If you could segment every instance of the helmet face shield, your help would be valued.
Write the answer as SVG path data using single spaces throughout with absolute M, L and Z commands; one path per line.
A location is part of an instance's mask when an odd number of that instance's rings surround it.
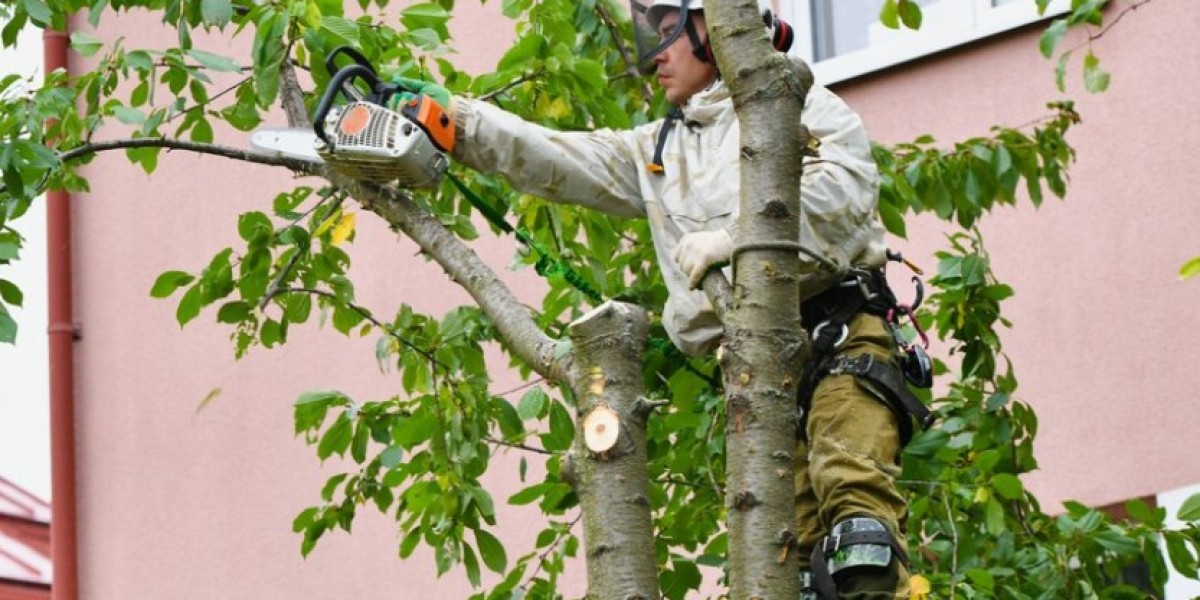
M 630 0 L 630 9 L 638 58 L 638 69 L 644 76 L 655 72 L 654 58 L 674 43 L 684 31 L 689 20 L 688 15 L 690 0 L 679 0 L 671 2 L 644 0 Z M 681 15 L 671 30 L 664 35 L 660 35 L 659 25 L 664 14 L 670 11 L 678 11 Z

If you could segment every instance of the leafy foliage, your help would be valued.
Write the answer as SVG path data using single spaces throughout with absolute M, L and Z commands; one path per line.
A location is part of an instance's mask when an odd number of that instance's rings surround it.
M 473 585 L 483 586 L 485 569 L 497 574 L 479 598 L 552 598 L 569 559 L 578 555 L 577 498 L 561 474 L 574 434 L 571 394 L 534 386 L 517 399 L 489 390 L 483 347 L 501 341 L 490 319 L 476 307 L 456 307 L 438 318 L 402 306 L 381 312 L 357 304 L 349 272 L 357 219 L 342 190 L 302 186 L 276 195 L 267 207 L 237 216 L 238 246 L 221 249 L 199 269 L 167 271 L 150 286 L 152 297 L 178 297 L 177 319 L 182 327 L 208 310 L 229 327 L 235 355 L 286 344 L 291 327 L 317 320 L 348 336 L 376 335 L 380 367 L 397 372 L 403 394 L 367 401 L 329 390 L 305 393 L 295 402 L 295 430 L 322 460 L 337 460 L 349 470 L 331 477 L 293 525 L 306 556 L 330 530 L 351 531 L 356 513 L 364 507 L 396 516 L 402 558 L 424 545 L 434 552 L 439 575 L 459 565 Z M 323 59 L 336 45 L 353 44 L 386 75 L 436 79 L 455 93 L 487 98 L 530 121 L 565 130 L 631 127 L 663 114 L 663 98 L 634 75 L 624 45 L 632 37 L 616 0 L 503 0 L 501 9 L 517 30 L 516 40 L 490 73 L 472 76 L 450 62 L 453 0 L 418 3 L 390 12 L 387 0 L 361 0 L 352 15 L 333 0 L 124 0 L 91 5 L 74 0 L 24 0 L 0 7 L 9 21 L 0 34 L 8 46 L 23 25 L 62 26 L 68 13 L 84 11 L 95 26 L 108 10 L 150 9 L 179 31 L 177 48 L 130 48 L 78 30 L 70 42 L 77 53 L 97 59 L 95 70 L 73 77 L 53 72 L 38 90 L 14 76 L 0 81 L 0 266 L 18 258 L 23 240 L 11 226 L 42 189 L 86 190 L 74 168 L 92 158 L 87 146 L 101 125 L 117 125 L 131 137 L 212 143 L 214 120 L 250 131 L 279 99 L 280 69 L 291 60 L 307 69 L 317 90 L 329 83 Z M 1019 398 L 1016 372 L 1001 350 L 1002 303 L 1015 292 L 995 277 L 976 223 L 995 206 L 1065 195 L 1072 152 L 1065 135 L 1080 118 L 1066 100 L 1032 128 L 1005 128 L 940 149 L 930 137 L 873 151 L 883 177 L 880 212 L 889 230 L 902 236 L 908 215 L 929 211 L 963 229 L 949 238 L 921 321 L 953 346 L 953 364 L 938 363 L 942 376 L 953 378 L 945 396 L 930 399 L 941 421 L 907 446 L 903 483 L 911 499 L 910 542 L 918 569 L 930 576 L 937 596 L 1020 598 L 1121 598 L 1137 594 L 1119 580 L 1120 569 L 1138 559 L 1148 562 L 1155 585 L 1162 586 L 1168 559 L 1181 574 L 1197 576 L 1199 499 L 1184 504 L 1182 530 L 1167 530 L 1163 512 L 1131 502 L 1125 522 L 1074 503 L 1058 517 L 1045 514 L 1019 478 L 1033 468 L 1037 417 Z M 668 411 L 648 422 L 650 488 L 661 589 L 666 598 L 681 599 L 700 587 L 702 567 L 724 567 L 724 403 L 713 361 L 688 361 L 671 347 L 657 324 L 643 374 L 649 395 L 673 400 Z M 636 302 L 658 313 L 666 297 L 645 224 L 566 208 L 514 192 L 504 181 L 456 168 L 456 173 L 500 208 L 508 220 L 571 264 L 604 297 Z M 499 511 L 481 480 L 500 449 L 523 453 L 517 472 L 524 486 L 505 501 L 538 508 L 547 518 L 532 548 L 513 548 L 493 533 Z M 552 336 L 585 310 L 588 298 L 560 276 L 551 277 L 536 320 Z M 448 182 L 415 198 L 464 241 L 477 237 L 470 204 Z M 1075 0 L 1070 15 L 1051 24 L 1042 40 L 1042 52 L 1052 57 L 1069 25 L 1100 24 L 1102 2 Z M 245 63 L 194 47 L 193 31 L 253 37 Z M 887 0 L 881 18 L 890 26 L 920 27 L 921 9 L 912 0 Z M 21 290 L 0 278 L 0 342 L 13 340 L 16 331 L 5 305 L 20 306 Z M 1109 81 L 1089 48 L 1084 65 L 1086 87 L 1099 92 Z M 160 147 L 128 148 L 127 158 L 149 173 L 156 169 Z M 529 477 L 528 458 L 545 460 L 538 477 Z M 513 266 L 530 266 L 536 257 L 518 253 Z

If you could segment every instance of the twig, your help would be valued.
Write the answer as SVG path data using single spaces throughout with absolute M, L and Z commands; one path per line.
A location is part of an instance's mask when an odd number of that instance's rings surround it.
M 562 541 L 582 518 L 582 510 L 567 526 L 566 531 L 560 536 L 543 552 L 539 556 L 536 569 L 534 571 L 521 587 L 525 591 L 541 572 L 543 563 L 546 561 L 547 557 L 561 545 Z
M 509 390 L 492 394 L 496 396 L 505 396 L 516 392 L 521 391 L 539 384 L 545 382 L 545 378 L 539 377 L 537 379 L 527 382 Z
M 167 123 L 171 122 L 181 116 L 209 105 L 215 100 L 227 94 L 253 79 L 253 76 L 247 76 L 231 86 L 210 97 L 207 102 L 199 103 L 178 112 L 165 119 Z
M 645 104 L 649 104 L 653 98 L 653 93 L 648 82 L 643 78 L 638 70 L 636 61 L 631 58 L 623 41 L 623 37 L 618 28 L 615 21 L 601 2 L 596 2 L 595 9 L 601 20 L 609 31 L 612 38 L 616 44 L 617 49 L 626 65 L 625 75 L 642 81 L 641 90 Z
M 381 330 L 387 335 L 412 350 L 423 356 L 430 361 L 448 371 L 449 367 L 439 361 L 430 353 L 420 348 L 394 332 L 383 323 L 378 320 L 366 309 L 352 302 L 343 302 L 346 306 L 358 313 L 365 319 Z M 342 301 L 337 295 L 329 291 L 310 288 L 289 288 L 278 289 L 275 295 L 290 293 L 305 293 L 329 298 Z
M 539 454 L 554 456 L 558 453 L 544 449 L 513 442 L 509 442 L 489 436 L 484 436 L 484 441 L 491 444 Z
M 58 154 L 62 163 L 90 154 L 119 149 L 156 147 L 214 155 L 254 163 L 275 166 L 281 166 L 303 174 L 323 176 L 324 168 L 320 163 L 209 144 L 178 139 L 162 138 L 131 138 L 129 139 L 87 143 Z
M 538 69 L 515 79 L 502 87 L 480 96 L 478 99 L 484 101 L 491 101 L 511 89 L 528 81 L 535 79 L 543 74 L 542 70 Z
M 260 301 L 258 307 L 259 310 L 265 310 L 269 302 L 278 292 L 284 281 L 303 253 L 298 248 L 292 256 L 287 263 L 280 271 L 268 287 L 266 292 Z M 298 222 L 318 207 L 325 203 L 324 199 L 313 207 L 293 223 L 294 224 Z M 336 201 L 339 204 L 345 200 L 345 193 L 339 195 Z M 333 210 L 337 209 L 336 205 Z
M 951 558 L 951 594 L 950 599 L 954 600 L 957 586 L 958 552 L 959 547 L 957 525 L 954 520 L 954 514 L 949 503 L 949 494 L 942 493 L 945 509 L 946 509 L 952 536 L 952 546 L 953 550 Z
M 1074 47 L 1068 52 L 1072 52 L 1086 45 L 1089 46 L 1095 41 L 1099 39 L 1119 23 L 1124 16 L 1128 13 L 1136 10 L 1143 5 L 1147 4 L 1153 0 L 1141 0 L 1128 5 L 1122 9 L 1110 23 L 1099 31 L 1094 33 L 1089 32 L 1086 42 L 1080 44 Z

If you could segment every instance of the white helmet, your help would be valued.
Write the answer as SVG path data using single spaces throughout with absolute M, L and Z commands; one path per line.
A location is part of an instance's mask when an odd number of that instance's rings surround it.
M 682 4 L 687 4 L 688 10 L 703 10 L 703 0 L 691 0 L 687 3 L 680 0 L 653 0 L 647 11 L 646 18 L 648 23 L 656 29 L 663 15 L 670 9 L 680 9 Z M 771 12 L 771 0 L 758 0 L 759 9 L 761 13 L 765 15 Z
M 653 58 L 675 42 L 681 34 L 686 32 L 693 46 L 693 54 L 702 61 L 713 61 L 711 49 L 706 38 L 701 40 L 690 19 L 680 18 L 672 32 L 664 36 L 659 36 L 659 26 L 663 17 L 671 11 L 694 11 L 703 10 L 703 0 L 653 0 L 647 5 L 641 0 L 630 0 L 631 14 L 634 23 L 635 39 L 639 55 L 639 67 L 645 74 L 654 71 Z M 792 28 L 784 22 L 776 18 L 771 9 L 771 0 L 758 0 L 759 9 L 776 50 L 787 52 L 794 39 Z

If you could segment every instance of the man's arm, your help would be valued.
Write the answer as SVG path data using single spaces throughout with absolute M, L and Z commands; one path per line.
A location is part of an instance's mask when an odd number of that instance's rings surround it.
M 452 108 L 458 129 L 458 140 L 455 146 L 454 159 L 482 172 L 503 174 L 516 189 L 556 201 L 574 203 L 618 216 L 637 217 L 646 215 L 639 184 L 642 150 L 638 141 L 646 132 L 601 130 L 590 132 L 559 132 L 531 123 L 487 103 L 455 97 Z

